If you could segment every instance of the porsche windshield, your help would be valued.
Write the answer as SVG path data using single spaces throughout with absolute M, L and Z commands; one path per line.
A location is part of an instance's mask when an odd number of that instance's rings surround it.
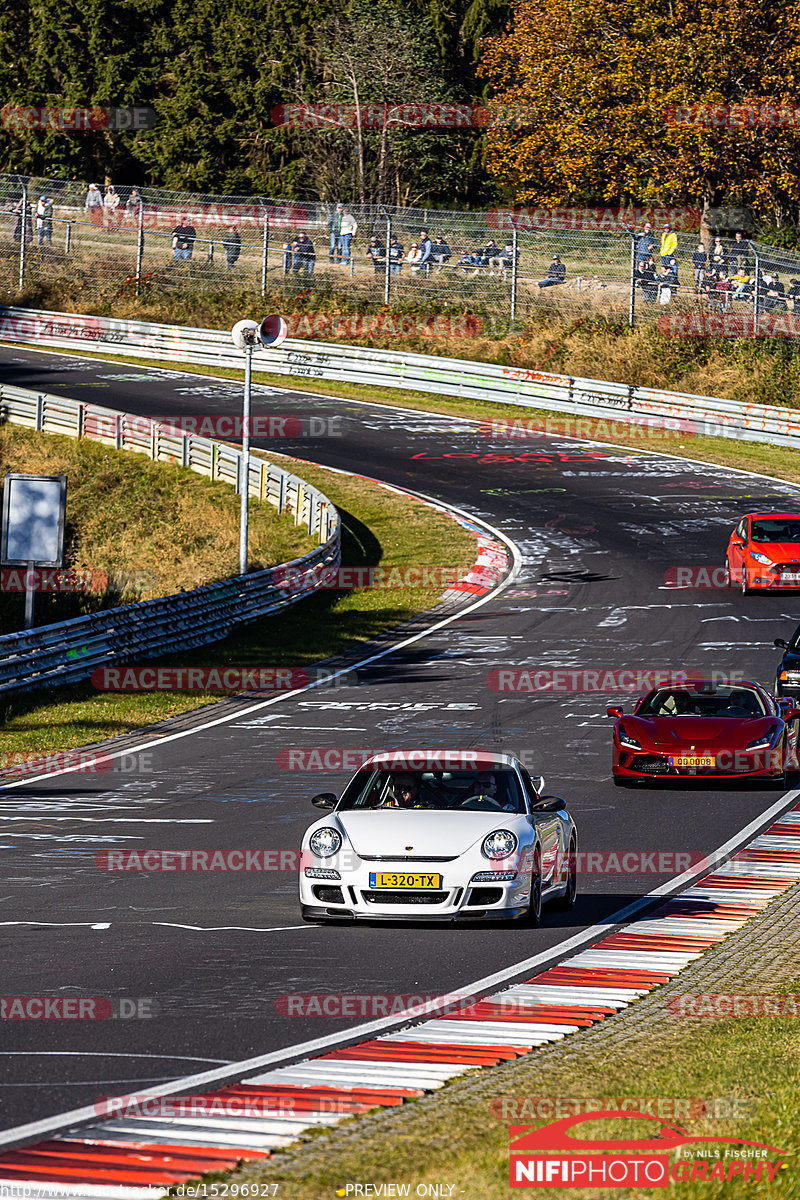
M 732 686 L 710 687 L 706 688 L 690 689 L 685 688 L 659 689 L 650 693 L 636 711 L 636 716 L 651 717 L 655 716 L 664 717 L 694 716 L 744 718 L 771 715 L 760 695 L 751 688 Z
M 800 543 L 800 518 L 787 517 L 755 520 L 751 522 L 751 542 L 756 543 Z
M 489 770 L 455 771 L 419 771 L 399 769 L 389 770 L 369 768 L 360 771 L 347 787 L 338 806 L 338 810 L 389 809 L 465 810 L 495 812 L 526 813 L 525 800 L 517 775 L 509 768 L 497 767 Z

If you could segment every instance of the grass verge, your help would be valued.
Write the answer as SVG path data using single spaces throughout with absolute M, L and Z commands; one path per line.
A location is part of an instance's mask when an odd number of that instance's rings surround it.
M 156 660 L 162 666 L 261 667 L 304 667 L 370 640 L 435 605 L 441 592 L 434 589 L 393 588 L 319 593 L 302 600 L 288 612 L 245 625 L 224 640 L 196 650 Z M 343 521 L 343 562 L 351 567 L 380 565 L 384 568 L 430 565 L 452 567 L 465 572 L 475 560 L 475 536 L 447 516 L 418 501 L 373 484 L 280 456 L 280 462 L 319 487 L 338 507 Z M 5 755 L 36 756 L 86 745 L 140 729 L 171 716 L 186 713 L 219 698 L 219 693 L 98 692 L 88 683 L 7 698 L 0 707 L 0 727 Z

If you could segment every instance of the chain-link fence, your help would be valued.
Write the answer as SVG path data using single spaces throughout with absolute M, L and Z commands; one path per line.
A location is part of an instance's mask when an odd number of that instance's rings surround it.
M 464 212 L 289 201 L 266 197 L 212 196 L 126 186 L 103 191 L 76 181 L 58 181 L 0 175 L 0 286 L 10 299 L 25 288 L 45 286 L 80 307 L 180 291 L 220 296 L 248 291 L 267 297 L 289 315 L 292 334 L 321 337 L 361 332 L 356 314 L 376 314 L 388 330 L 391 311 L 438 323 L 440 332 L 500 332 L 538 312 L 573 320 L 592 316 L 619 323 L 653 322 L 675 334 L 771 332 L 770 322 L 792 314 L 800 289 L 800 258 L 766 245 L 726 236 L 699 247 L 698 210 L 500 209 Z M 349 315 L 337 328 L 334 316 Z M 648 233 L 647 217 L 658 232 Z

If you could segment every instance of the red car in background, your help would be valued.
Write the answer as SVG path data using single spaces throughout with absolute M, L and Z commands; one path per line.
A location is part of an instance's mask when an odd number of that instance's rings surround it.
M 756 589 L 785 587 L 800 588 L 800 516 L 793 514 L 768 514 L 752 513 L 743 517 L 732 534 L 727 548 L 727 565 L 729 586 L 739 585 L 743 593 Z
M 618 786 L 656 779 L 771 779 L 784 784 L 788 772 L 798 770 L 798 728 L 796 720 L 800 712 L 789 700 L 777 701 L 756 682 L 719 683 L 704 679 L 676 687 L 671 686 L 654 689 L 639 699 L 631 715 L 625 715 L 620 707 L 609 707 L 607 713 L 616 718 L 613 735 L 612 776 Z

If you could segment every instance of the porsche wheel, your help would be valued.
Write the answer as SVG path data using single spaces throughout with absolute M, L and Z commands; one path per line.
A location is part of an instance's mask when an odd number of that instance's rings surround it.
M 564 895 L 557 900 L 554 907 L 563 910 L 571 910 L 574 906 L 577 893 L 577 848 L 576 841 L 573 836 L 570 840 L 567 858 L 568 872 L 566 889 Z
M 542 905 L 541 852 L 538 847 L 534 854 L 531 878 L 529 905 L 524 920 L 526 924 L 537 926 L 541 923 Z

